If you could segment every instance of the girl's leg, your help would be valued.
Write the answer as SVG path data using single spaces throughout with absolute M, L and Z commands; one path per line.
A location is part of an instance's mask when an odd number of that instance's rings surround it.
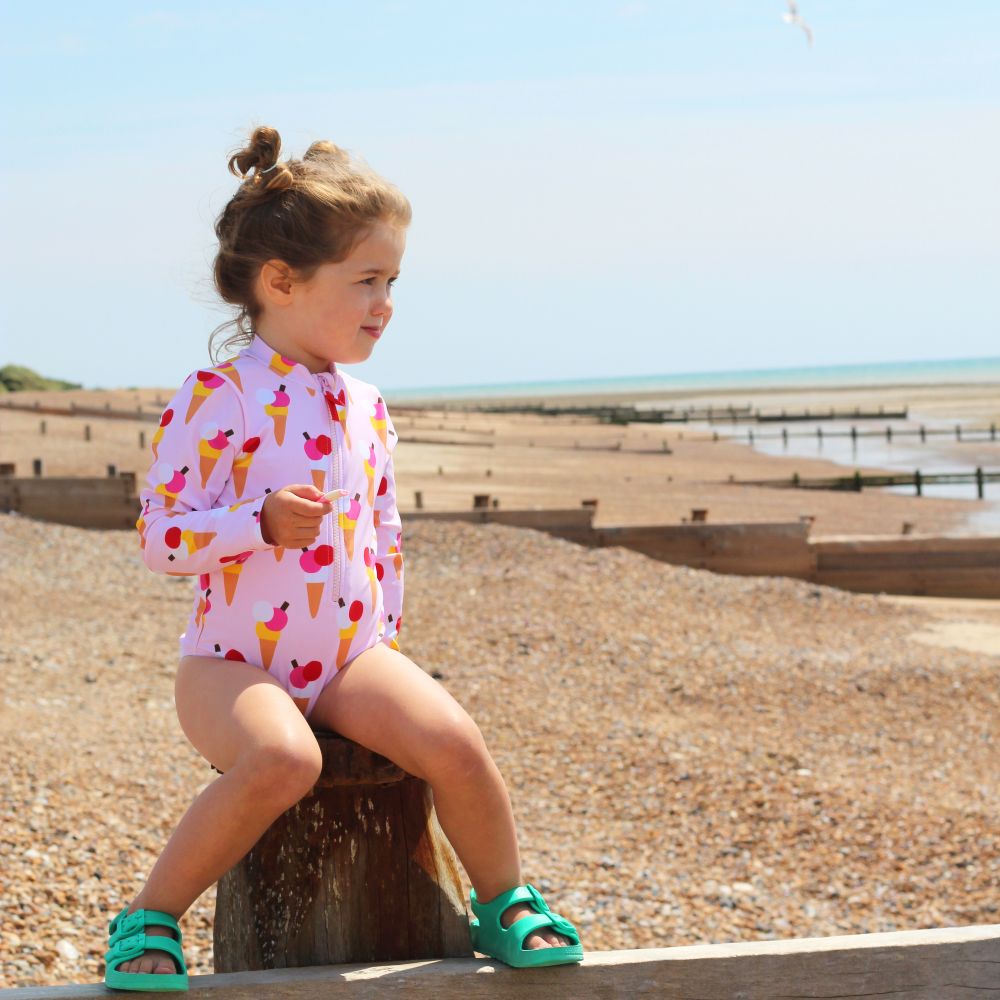
M 357 656 L 332 679 L 315 704 L 308 720 L 312 727 L 330 729 L 384 756 L 432 786 L 437 819 L 467 873 L 479 900 L 485 903 L 522 882 L 516 830 L 508 790 L 477 725 L 445 688 L 399 651 L 381 643 Z M 526 937 L 525 946 L 531 948 L 570 944 L 569 938 L 545 928 Z M 504 927 L 534 911 L 525 904 L 514 904 L 502 914 Z
M 196 750 L 224 773 L 202 791 L 187 809 L 128 912 L 143 908 L 165 911 L 179 920 L 192 903 L 245 855 L 271 823 L 309 791 L 320 773 L 322 758 L 314 733 L 279 681 L 255 665 L 211 657 L 186 657 L 181 660 L 175 683 L 175 701 L 181 727 Z M 123 972 L 176 972 L 173 959 L 165 952 L 150 950 L 120 967 Z M 164 928 L 148 928 L 148 933 L 170 933 Z

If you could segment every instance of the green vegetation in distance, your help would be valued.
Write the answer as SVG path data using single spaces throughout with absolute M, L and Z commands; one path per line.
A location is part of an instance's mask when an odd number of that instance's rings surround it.
M 31 390 L 54 390 L 77 389 L 82 388 L 81 384 L 55 379 L 46 378 L 26 367 L 15 365 L 7 365 L 0 369 L 0 392 L 11 392 Z

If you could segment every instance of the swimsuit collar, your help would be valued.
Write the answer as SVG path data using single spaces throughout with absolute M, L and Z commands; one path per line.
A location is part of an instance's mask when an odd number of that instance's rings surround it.
M 325 373 L 313 373 L 304 365 L 282 355 L 267 344 L 259 334 L 255 334 L 250 344 L 241 351 L 241 355 L 247 355 L 261 362 L 279 376 L 301 382 L 311 387 L 315 387 L 320 375 Z M 335 361 L 328 365 L 327 373 L 335 379 L 338 373 Z

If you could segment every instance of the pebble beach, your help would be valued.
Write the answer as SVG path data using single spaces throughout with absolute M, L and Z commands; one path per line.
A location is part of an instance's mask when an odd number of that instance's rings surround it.
M 580 930 L 585 950 L 627 949 L 1000 923 L 1000 755 L 995 724 L 1000 704 L 997 602 L 938 602 L 851 593 L 784 578 L 725 576 L 669 565 L 621 548 L 591 550 L 538 532 L 504 526 L 411 520 L 402 504 L 407 577 L 402 651 L 449 690 L 478 723 L 511 792 L 525 875 Z M 0 749 L 6 762 L 0 838 L 0 987 L 101 981 L 107 921 L 135 895 L 188 804 L 217 775 L 184 738 L 173 707 L 176 646 L 190 606 L 191 581 L 154 575 L 142 564 L 134 531 L 91 531 L 0 513 L 0 657 L 7 680 L 0 698 Z M 630 427 L 624 453 L 605 449 L 625 429 L 515 416 L 499 418 L 426 412 L 399 415 L 399 484 L 435 509 L 464 508 L 484 484 L 508 506 L 575 506 L 588 495 L 601 498 L 597 523 L 677 523 L 693 504 L 710 506 L 712 520 L 785 520 L 809 512 L 824 533 L 898 531 L 900 521 L 919 517 L 922 530 L 959 529 L 970 502 L 878 494 L 809 496 L 728 485 L 725 478 L 788 465 L 728 441 L 709 445 L 680 431 Z M 38 417 L 1 412 L 0 440 L 5 458 L 43 451 L 50 474 L 92 474 L 103 461 L 144 472 L 128 422 L 95 422 L 94 450 L 71 441 L 80 418 L 51 417 L 48 436 L 27 438 Z M 211 973 L 215 887 L 210 887 L 181 920 L 190 973 Z M 490 435 L 494 448 L 472 447 Z
M 928 618 L 922 609 L 787 579 L 725 576 L 664 564 L 620 548 L 589 550 L 540 533 L 496 525 L 421 522 L 408 529 L 405 653 L 447 687 L 477 721 L 509 787 L 520 836 L 523 872 L 580 931 L 585 949 L 605 950 L 873 932 L 1000 922 L 1000 756 L 995 725 L 999 704 L 996 655 L 916 641 Z M 0 578 L 5 611 L 0 652 L 7 681 L 0 702 L 0 750 L 4 758 L 0 939 L 0 985 L 17 986 L 101 981 L 107 920 L 135 895 L 185 808 L 215 774 L 182 735 L 173 707 L 176 638 L 186 621 L 191 582 L 152 575 L 139 560 L 137 538 L 127 532 L 89 531 L 0 514 Z M 212 972 L 213 886 L 181 919 L 190 973 Z

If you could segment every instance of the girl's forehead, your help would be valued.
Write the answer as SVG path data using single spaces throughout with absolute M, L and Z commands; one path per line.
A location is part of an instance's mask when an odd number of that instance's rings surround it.
M 354 269 L 367 270 L 374 272 L 397 267 L 405 247 L 406 232 L 404 228 L 381 221 L 374 224 L 372 228 L 355 246 L 345 262 Z

